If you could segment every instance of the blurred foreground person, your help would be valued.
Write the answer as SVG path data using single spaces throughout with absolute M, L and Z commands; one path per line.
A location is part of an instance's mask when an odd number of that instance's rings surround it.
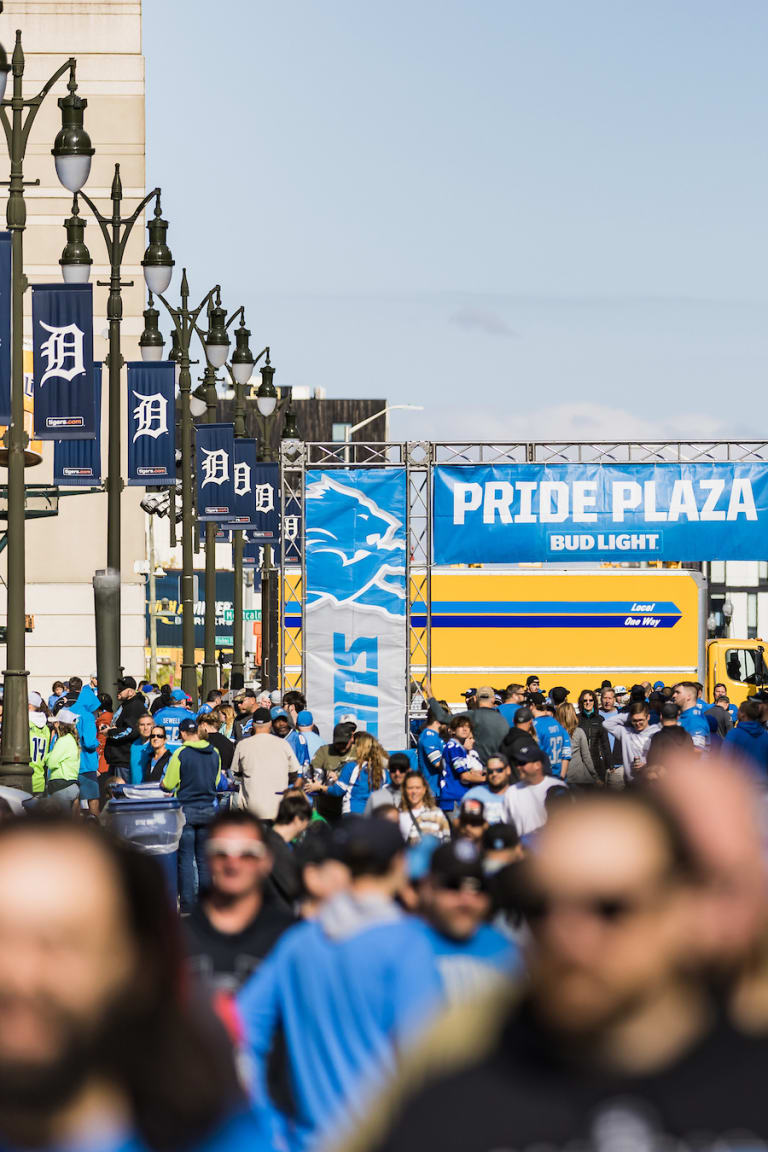
M 511 1010 L 497 997 L 452 1022 L 453 1037 L 438 1030 L 405 1065 L 400 1091 L 386 1100 L 378 1123 L 346 1147 L 420 1152 L 427 1146 L 446 1152 L 487 1152 L 491 1149 L 597 1152 L 755 1150 L 768 1148 L 768 1106 L 762 1086 L 768 1071 L 768 1042 L 741 1034 L 716 1014 L 704 983 L 691 968 L 697 949 L 699 905 L 691 859 L 682 832 L 667 813 L 642 794 L 606 792 L 556 810 L 538 836 L 536 854 L 525 862 L 519 905 L 526 913 L 531 935 L 528 984 Z M 471 1107 L 445 1108 L 446 1101 L 471 1101 Z
M 252 1098 L 260 1113 L 271 1113 L 276 1147 L 286 1142 L 292 1150 L 311 1146 L 325 1128 L 364 1114 L 370 1090 L 393 1066 L 396 1053 L 439 1000 L 441 989 L 436 963 L 422 925 L 404 915 L 394 900 L 406 883 L 405 846 L 397 823 L 349 815 L 333 833 L 334 854 L 348 867 L 352 885 L 319 907 L 316 919 L 290 929 L 237 997 L 252 1067 Z
M 244 1115 L 231 1052 L 221 1029 L 212 1018 L 197 1015 L 185 988 L 177 921 L 167 901 L 156 862 L 106 838 L 97 827 L 58 818 L 27 818 L 0 824 L 0 1147 L 73 1152 L 137 1152 L 144 1150 L 204 1149 L 208 1152 L 231 1152 L 257 1143 L 256 1123 Z

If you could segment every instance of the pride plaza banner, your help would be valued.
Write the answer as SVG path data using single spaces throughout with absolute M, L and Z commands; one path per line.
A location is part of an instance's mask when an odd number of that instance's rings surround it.
M 680 561 L 760 559 L 768 555 L 768 463 L 665 463 L 612 465 L 592 464 L 437 466 L 434 471 L 434 563 L 439 564 L 581 561 L 675 560 Z
M 402 747 L 405 730 L 406 671 L 406 521 L 407 485 L 405 468 L 351 469 L 308 470 L 305 491 L 306 610 L 304 632 L 307 683 L 306 694 L 322 734 L 330 740 L 334 726 L 344 719 L 352 719 L 391 750 Z

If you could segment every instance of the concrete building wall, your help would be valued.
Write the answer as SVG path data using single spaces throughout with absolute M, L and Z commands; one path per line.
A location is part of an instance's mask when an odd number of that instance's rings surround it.
M 84 122 L 96 150 L 86 191 L 104 214 L 111 211 L 109 196 L 116 162 L 120 163 L 125 212 L 131 212 L 145 193 L 145 112 L 140 0 L 6 0 L 0 20 L 0 38 L 10 58 L 16 29 L 21 29 L 26 62 L 25 95 L 34 95 L 66 57 L 76 55 L 79 94 L 89 99 Z M 106 565 L 106 495 L 102 493 L 62 499 L 58 518 L 27 522 L 28 611 L 47 621 L 46 628 L 67 635 L 69 613 L 83 618 L 76 665 L 61 669 L 54 636 L 50 648 L 28 636 L 28 646 L 39 663 L 46 664 L 46 650 L 56 671 L 93 670 L 93 623 L 84 619 L 93 609 L 91 582 L 93 571 Z M 66 75 L 44 102 L 31 133 L 25 167 L 26 179 L 40 178 L 40 187 L 27 189 L 28 225 L 24 239 L 25 270 L 31 283 L 60 282 L 59 260 L 66 239 L 62 221 L 70 214 L 72 198 L 56 178 L 51 148 L 60 124 L 57 96 L 66 95 Z M 139 220 L 127 248 L 123 275 L 135 285 L 124 289 L 123 353 L 125 360 L 137 359 L 145 296 L 140 262 L 146 243 L 146 227 Z M 93 261 L 95 358 L 103 360 L 106 354 L 106 290 L 95 283 L 108 278 L 105 245 L 97 224 L 81 201 L 81 213 L 88 222 L 85 236 Z M 125 489 L 122 499 L 122 552 L 124 585 L 143 586 L 143 578 L 134 573 L 134 562 L 144 557 L 144 517 L 139 508 L 140 490 Z M 142 671 L 142 641 L 131 624 L 125 629 L 123 663 L 132 672 Z M 46 444 L 43 463 L 27 470 L 27 484 L 51 483 L 53 446 Z M 103 381 L 102 459 L 106 471 L 107 371 Z M 25 335 L 30 336 L 31 293 L 25 296 Z M 0 147 L 0 179 L 7 178 L 8 162 L 5 147 Z M 123 373 L 121 427 L 126 428 L 126 389 Z M 0 188 L 0 212 L 4 221 L 5 201 Z M 50 605 L 45 603 L 45 587 L 49 585 Z M 0 554 L 0 572 L 4 571 L 5 557 Z M 125 588 L 124 603 L 133 602 Z M 127 447 L 123 444 L 123 475 Z

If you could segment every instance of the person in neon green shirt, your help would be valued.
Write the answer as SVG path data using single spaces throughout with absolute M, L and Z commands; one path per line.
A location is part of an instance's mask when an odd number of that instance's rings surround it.
M 56 716 L 54 727 L 56 736 L 43 763 L 47 773 L 47 789 L 49 800 L 54 801 L 55 807 L 67 809 L 79 798 L 78 778 L 80 767 L 80 747 L 77 735 L 77 715 L 68 709 L 62 709 Z
M 30 765 L 32 772 L 32 793 L 38 796 L 44 792 L 46 783 L 45 770 L 45 758 L 50 748 L 51 733 L 43 707 L 43 699 L 39 693 L 32 691 L 28 697 L 30 749 Z

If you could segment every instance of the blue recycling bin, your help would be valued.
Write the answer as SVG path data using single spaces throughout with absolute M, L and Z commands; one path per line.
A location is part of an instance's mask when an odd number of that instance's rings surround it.
M 177 800 L 165 793 L 155 785 L 126 786 L 115 793 L 104 808 L 103 817 L 106 826 L 116 835 L 157 859 L 165 874 L 170 897 L 175 907 L 178 897 L 177 856 L 185 816 Z

